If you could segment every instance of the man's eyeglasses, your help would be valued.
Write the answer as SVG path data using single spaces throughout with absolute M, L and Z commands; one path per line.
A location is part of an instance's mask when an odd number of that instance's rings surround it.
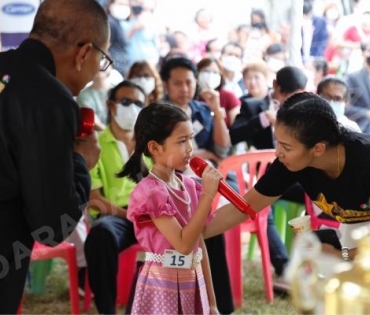
M 126 107 L 132 105 L 130 104 L 134 104 L 141 108 L 144 107 L 144 103 L 138 100 L 139 101 L 135 101 L 129 98 L 124 98 L 118 102 L 121 105 Z
M 102 53 L 102 58 L 101 58 L 99 71 L 105 71 L 107 70 L 109 66 L 113 64 L 113 60 L 109 57 L 107 53 L 103 51 L 100 47 L 95 44 L 96 43 L 91 42 L 92 46 L 97 50 Z M 81 47 L 87 43 L 78 43 L 78 46 Z

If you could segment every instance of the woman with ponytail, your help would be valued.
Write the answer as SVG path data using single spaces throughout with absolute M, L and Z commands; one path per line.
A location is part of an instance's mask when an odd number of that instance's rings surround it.
M 277 157 L 265 174 L 252 189 L 245 194 L 244 198 L 256 212 L 260 211 L 277 200 L 293 183 L 299 182 L 312 201 L 325 213 L 341 223 L 339 229 L 341 236 L 340 240 L 342 247 L 349 247 L 349 256 L 352 260 L 356 253 L 356 246 L 351 237 L 351 231 L 359 226 L 370 224 L 370 135 L 350 131 L 339 123 L 333 110 L 326 100 L 315 94 L 305 92 L 295 94 L 286 100 L 278 111 L 275 129 L 275 135 L 277 143 L 276 152 Z M 220 233 L 246 220 L 247 216 L 231 205 L 227 205 L 217 210 L 214 218 L 207 226 L 205 235 L 209 237 Z M 342 252 L 330 245 L 323 244 L 323 251 L 342 258 Z
M 193 151 L 192 142 L 194 134 L 192 124 L 187 114 L 179 107 L 164 103 L 152 103 L 141 111 L 137 119 L 134 130 L 136 146 L 133 154 L 118 175 L 138 182 L 130 197 L 127 216 L 133 223 L 136 237 L 140 245 L 145 251 L 145 263 L 139 272 L 131 314 L 219 314 L 216 304 L 207 252 L 202 235 L 204 227 L 211 218 L 210 210 L 213 199 L 216 193 L 221 175 L 215 168 L 207 165 L 202 176 L 202 187 L 197 181 L 180 173 L 187 168 Z M 142 156 L 150 157 L 154 166 L 149 170 L 143 162 Z

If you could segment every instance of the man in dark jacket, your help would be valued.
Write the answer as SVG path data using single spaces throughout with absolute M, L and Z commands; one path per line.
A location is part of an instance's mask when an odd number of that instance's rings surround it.
M 54 247 L 71 233 L 79 220 L 90 193 L 90 179 L 88 170 L 96 164 L 100 151 L 95 134 L 82 138 L 76 138 L 79 117 L 78 106 L 73 98 L 93 78 L 97 71 L 105 69 L 111 64 L 104 51 L 108 48 L 109 28 L 106 14 L 98 4 L 89 0 L 45 0 L 40 5 L 29 38 L 24 41 L 18 49 L 0 53 L 0 210 L 1 214 L 0 229 L 0 313 L 16 313 L 22 294 L 33 245 L 35 240 Z

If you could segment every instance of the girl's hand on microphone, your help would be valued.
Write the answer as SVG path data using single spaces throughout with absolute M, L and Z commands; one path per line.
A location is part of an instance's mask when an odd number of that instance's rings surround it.
M 222 176 L 218 170 L 213 167 L 209 165 L 204 169 L 202 176 L 202 184 L 204 192 L 213 197 L 216 195 L 218 188 L 219 182 L 222 178 Z

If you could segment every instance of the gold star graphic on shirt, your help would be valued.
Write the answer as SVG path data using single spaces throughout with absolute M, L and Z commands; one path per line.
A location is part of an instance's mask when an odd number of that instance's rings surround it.
M 312 201 L 324 212 L 330 214 L 332 213 L 332 209 L 334 208 L 334 205 L 328 203 L 325 197 L 322 193 L 320 193 L 317 200 L 316 201 Z

